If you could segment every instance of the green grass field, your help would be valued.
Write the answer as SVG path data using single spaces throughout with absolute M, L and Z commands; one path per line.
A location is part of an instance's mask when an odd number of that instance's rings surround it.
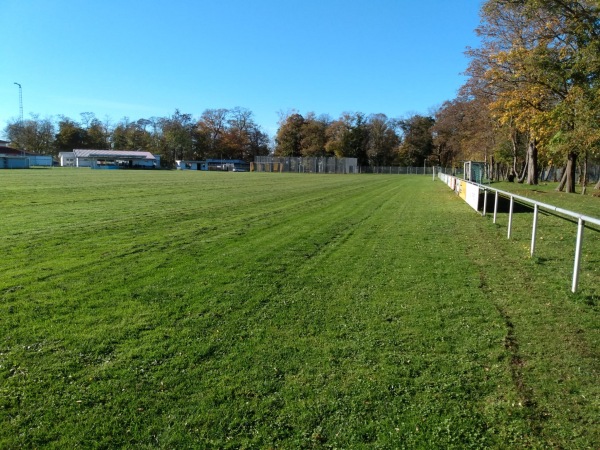
M 153 448 L 600 448 L 600 233 L 586 230 L 579 293 L 570 293 L 576 225 L 542 214 L 536 256 L 529 258 L 530 214 L 515 214 L 512 240 L 506 240 L 506 216 L 481 218 L 442 183 L 427 176 L 321 175 L 235 173 L 91 171 L 80 168 L 0 172 L 0 448 Z

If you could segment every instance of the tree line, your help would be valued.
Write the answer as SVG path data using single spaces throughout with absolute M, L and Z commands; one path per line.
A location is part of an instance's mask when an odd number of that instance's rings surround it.
M 328 156 L 357 158 L 359 166 L 422 166 L 427 163 L 433 150 L 433 137 L 431 131 L 433 118 L 419 115 L 414 115 L 404 119 L 391 119 L 383 114 L 344 113 L 335 121 L 327 115 L 317 116 L 313 111 L 303 116 L 294 110 L 282 116 L 275 140 L 276 145 L 274 151 L 274 156 L 303 157 Z
M 125 117 L 113 125 L 108 118 L 102 122 L 91 112 L 80 113 L 81 118 L 78 122 L 64 115 L 55 120 L 34 115 L 29 119 L 24 121 L 16 120 L 9 122 L 4 131 L 13 146 L 30 151 L 55 155 L 62 151 L 71 151 L 75 149 L 103 149 L 148 151 L 152 153 L 161 155 L 161 162 L 171 167 L 176 160 L 203 160 L 210 158 L 253 160 L 255 156 L 269 154 L 270 137 L 256 124 L 252 111 L 239 107 L 231 109 L 206 109 L 198 119 L 177 110 L 169 117 L 155 117 L 133 121 Z
M 203 160 L 207 158 L 239 159 L 253 162 L 254 157 L 273 153 L 277 156 L 321 156 L 356 157 L 362 166 L 387 166 L 391 165 L 420 166 L 430 163 L 434 145 L 431 127 L 434 122 L 432 117 L 416 115 L 403 119 L 390 119 L 383 114 L 344 113 L 336 121 L 325 115 L 309 113 L 305 117 L 295 111 L 282 115 L 273 147 L 269 136 L 256 123 L 250 110 L 239 107 L 231 109 L 206 109 L 198 119 L 177 110 L 172 116 L 144 119 L 133 121 L 126 117 L 113 125 L 109 119 L 100 120 L 91 112 L 81 113 L 79 121 L 60 115 L 57 120 L 31 115 L 31 119 L 10 121 L 4 131 L 13 146 L 34 152 L 56 155 L 60 152 L 76 149 L 104 149 L 148 151 L 162 156 L 161 162 L 169 166 L 176 160 Z

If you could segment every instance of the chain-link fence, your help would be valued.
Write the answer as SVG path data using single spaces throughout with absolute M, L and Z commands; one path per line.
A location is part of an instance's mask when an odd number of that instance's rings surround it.
M 257 156 L 251 166 L 250 170 L 258 172 L 302 173 L 352 174 L 364 173 L 369 174 L 400 174 L 429 175 L 433 175 L 433 167 L 408 167 L 386 166 L 358 166 L 357 158 L 314 157 L 287 157 Z
M 348 174 L 356 174 L 360 173 L 367 174 L 420 175 L 432 175 L 434 168 L 430 166 L 414 166 L 410 167 L 388 166 L 358 166 L 356 158 L 314 157 L 287 157 L 257 156 L 250 167 L 251 171 L 262 172 L 305 173 Z M 560 181 L 564 168 L 551 166 L 553 167 L 540 168 L 540 181 Z M 489 168 L 476 167 L 473 180 L 484 184 L 490 182 Z M 439 166 L 435 168 L 436 173 L 440 172 L 461 178 L 465 176 L 464 167 L 456 168 Z M 587 169 L 589 183 L 596 183 L 600 178 L 600 166 L 591 163 Z M 504 179 L 505 174 L 496 174 L 495 176 Z M 577 168 L 577 177 L 581 175 L 580 167 Z
M 561 180 L 564 171 L 563 167 L 550 166 L 539 169 L 539 182 L 557 182 Z M 588 183 L 593 184 L 597 183 L 600 179 L 600 165 L 592 164 L 588 164 L 587 171 L 587 175 Z M 459 178 L 466 178 L 464 172 L 463 168 L 441 167 L 436 167 L 436 173 L 440 172 L 449 175 L 455 176 Z M 494 180 L 503 180 L 507 179 L 507 175 L 508 169 L 494 175 Z M 485 184 L 490 180 L 490 174 L 483 174 L 482 181 L 472 180 Z M 581 166 L 577 166 L 576 171 L 576 176 L 578 181 L 583 174 Z
M 433 167 L 425 167 L 423 166 L 419 167 L 411 166 L 407 167 L 389 166 L 360 166 L 360 173 L 379 174 L 396 174 L 419 175 L 433 175 Z

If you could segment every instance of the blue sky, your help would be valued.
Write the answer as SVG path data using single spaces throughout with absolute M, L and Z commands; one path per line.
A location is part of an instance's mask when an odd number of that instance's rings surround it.
M 0 130 L 4 129 L 7 120 L 18 117 L 19 106 L 17 81 L 22 84 L 24 117 L 36 112 L 41 117 L 65 115 L 79 121 L 81 112 L 94 112 L 99 119 L 110 118 L 113 123 L 126 116 L 132 120 L 172 114 L 176 108 L 197 118 L 205 109 L 243 107 L 253 111 L 257 123 L 272 135 L 276 132 L 279 112 L 294 109 L 303 114 L 312 111 L 337 118 L 342 112 L 384 113 L 389 117 L 403 117 L 415 113 L 425 114 L 446 100 L 452 99 L 465 79 L 461 74 L 469 63 L 463 53 L 467 46 L 477 46 L 478 42 L 473 30 L 479 23 L 480 0 L 306 0 L 302 1 L 258 0 L 0 0 L 0 27 L 3 36 L 0 43 Z

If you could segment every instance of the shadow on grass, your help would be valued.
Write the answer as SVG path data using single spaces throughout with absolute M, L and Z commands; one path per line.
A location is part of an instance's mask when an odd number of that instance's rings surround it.
M 535 256 L 534 259 L 534 263 L 538 265 L 545 265 L 549 260 L 550 262 L 550 258 L 541 257 Z
M 483 206 L 486 194 L 487 196 L 487 206 L 486 208 L 487 212 L 493 212 L 494 210 L 495 194 L 490 192 L 485 193 L 479 193 L 479 210 L 483 212 Z M 499 196 L 498 199 L 497 213 L 509 213 L 510 207 L 510 199 L 505 197 Z M 533 206 L 527 205 L 520 203 L 515 200 L 513 206 L 513 213 L 533 213 Z
M 583 295 L 582 298 L 583 303 L 587 305 L 588 306 L 595 308 L 595 307 L 599 306 L 599 300 L 598 296 L 594 295 Z

